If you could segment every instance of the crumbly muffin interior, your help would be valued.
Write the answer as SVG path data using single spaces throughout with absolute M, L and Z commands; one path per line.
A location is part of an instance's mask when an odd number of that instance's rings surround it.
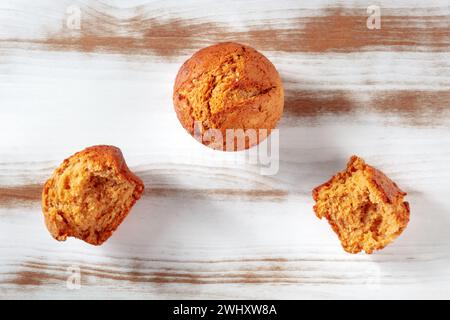
M 133 194 L 136 186 L 133 182 L 126 179 L 116 172 L 114 168 L 101 168 L 79 159 L 75 162 L 69 163 L 65 169 L 58 175 L 54 176 L 47 200 L 47 207 L 50 215 L 54 215 L 54 219 L 59 225 L 59 236 L 62 240 L 69 236 L 73 236 L 84 239 L 88 242 L 93 243 L 102 242 L 102 235 L 113 230 L 117 220 L 122 220 L 121 215 L 126 212 L 126 208 L 130 207 L 134 201 Z
M 403 195 L 397 197 L 391 202 L 386 202 L 376 187 L 371 183 L 369 174 L 364 168 L 364 163 L 356 161 L 351 169 L 346 172 L 338 174 L 328 186 L 321 188 L 317 195 L 316 213 L 319 218 L 326 217 L 334 230 L 338 235 L 345 250 L 351 253 L 356 253 L 362 250 L 371 254 L 374 250 L 382 248 L 391 242 L 401 233 L 405 226 L 401 219 L 402 215 L 397 214 L 406 210 L 403 201 Z

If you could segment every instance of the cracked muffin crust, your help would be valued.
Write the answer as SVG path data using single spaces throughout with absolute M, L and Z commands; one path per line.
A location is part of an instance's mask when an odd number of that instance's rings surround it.
M 313 197 L 316 202 L 314 210 L 318 218 L 325 217 L 339 238 L 345 251 L 352 253 L 357 253 L 363 250 L 369 254 L 384 247 L 396 239 L 406 227 L 409 221 L 410 210 L 408 202 L 403 201 L 406 194 L 391 180 L 385 174 L 371 166 L 367 165 L 362 159 L 356 156 L 352 156 L 345 171 L 338 173 L 327 182 L 313 189 Z
M 127 215 L 135 203 L 141 196 L 144 190 L 144 183 L 130 171 L 126 164 L 120 149 L 112 146 L 93 146 L 75 154 L 63 162 L 44 185 L 42 196 L 42 208 L 46 225 L 52 236 L 59 241 L 64 241 L 68 237 L 75 237 L 94 245 L 100 245 L 110 237 Z
M 210 129 L 220 132 L 223 138 L 221 142 L 213 139 L 202 139 L 202 143 L 214 149 L 234 151 L 250 148 L 266 138 L 275 127 L 283 112 L 284 100 L 284 92 L 281 80 L 277 71 L 271 62 L 264 56 L 251 47 L 235 43 L 220 43 L 200 50 L 183 64 L 179 71 L 174 84 L 173 101 L 177 116 L 183 127 L 193 136 L 202 135 Z M 226 129 L 255 129 L 256 135 L 254 139 L 245 138 L 245 143 L 239 144 L 235 140 L 235 136 L 230 136 L 228 143 L 233 149 L 227 148 Z

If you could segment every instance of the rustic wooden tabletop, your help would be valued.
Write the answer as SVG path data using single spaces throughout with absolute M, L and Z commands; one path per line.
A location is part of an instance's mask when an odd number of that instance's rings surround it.
M 296 298 L 450 298 L 450 6 L 448 0 L 418 1 L 337 1 L 176 1 L 2 0 L 0 4 L 0 298 Z M 249 163 L 245 152 L 227 153 L 207 149 L 184 132 L 175 115 L 171 100 L 173 80 L 181 63 L 202 46 L 229 40 L 249 44 L 264 53 L 278 68 L 286 89 L 285 111 L 280 126 L 279 171 L 274 175 L 261 175 L 261 165 Z M 59 243 L 51 238 L 44 225 L 40 207 L 40 193 L 43 182 L 63 159 L 86 146 L 109 143 L 121 148 L 130 166 L 146 183 L 145 195 L 111 239 L 99 248 L 74 239 Z M 311 190 L 342 168 L 353 153 L 384 171 L 407 192 L 412 211 L 409 227 L 391 246 L 372 255 L 345 253 L 327 223 L 314 217 Z

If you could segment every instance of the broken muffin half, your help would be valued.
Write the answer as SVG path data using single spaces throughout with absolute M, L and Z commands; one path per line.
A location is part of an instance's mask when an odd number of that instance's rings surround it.
M 338 173 L 327 182 L 313 189 L 313 197 L 316 203 L 313 209 L 319 218 L 325 217 L 338 236 L 345 251 L 352 253 L 363 251 L 370 254 L 375 250 L 382 249 L 398 237 L 406 227 L 409 221 L 409 207 L 408 202 L 404 202 L 405 193 L 391 180 L 382 172 L 367 164 L 360 157 L 352 156 L 345 171 Z
M 109 238 L 127 215 L 135 203 L 141 196 L 144 190 L 144 183 L 128 169 L 120 149 L 112 146 L 94 146 L 77 153 L 63 162 L 56 170 L 44 186 L 42 197 L 42 207 L 47 228 L 55 239 L 63 241 L 68 237 L 75 237 L 94 245 L 100 245 Z

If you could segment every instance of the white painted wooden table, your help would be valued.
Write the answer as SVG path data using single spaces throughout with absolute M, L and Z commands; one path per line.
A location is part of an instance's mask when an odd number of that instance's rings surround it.
M 448 1 L 376 1 L 381 7 L 381 29 L 369 30 L 366 25 L 368 1 L 287 1 L 49 1 L 2 0 L 0 4 L 0 298 L 270 298 L 450 298 L 450 7 Z M 261 176 L 258 165 L 245 163 L 245 153 L 224 153 L 206 149 L 184 132 L 175 116 L 171 101 L 173 79 L 181 63 L 200 47 L 224 40 L 239 41 L 253 46 L 269 57 L 280 71 L 287 92 L 285 112 L 280 125 L 280 170 L 275 176 Z M 121 148 L 131 168 L 145 181 L 147 192 L 111 239 L 102 247 L 93 247 L 75 239 L 60 243 L 50 237 L 44 225 L 39 203 L 41 185 L 63 159 L 86 146 L 109 143 Z M 373 255 L 352 255 L 345 253 L 327 223 L 314 217 L 311 189 L 345 166 L 346 160 L 356 153 L 391 176 L 407 193 L 411 208 L 410 226 L 394 244 Z M 81 288 L 75 290 L 66 284 L 72 268 L 81 270 Z M 81 30 L 68 29 L 67 23 L 79 7 L 81 14 Z

